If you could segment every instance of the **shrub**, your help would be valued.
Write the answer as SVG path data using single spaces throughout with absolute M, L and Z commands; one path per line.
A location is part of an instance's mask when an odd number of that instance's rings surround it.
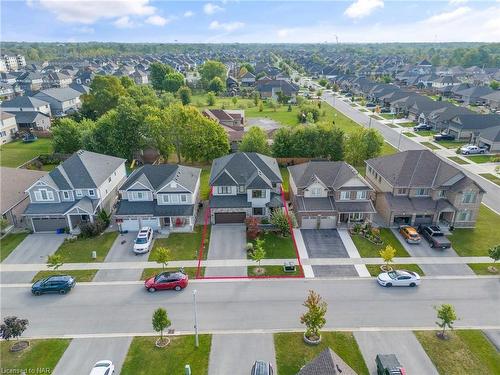
M 80 223 L 79 228 L 80 228 L 80 232 L 79 237 L 82 238 L 89 238 L 94 237 L 102 233 L 106 228 L 106 226 L 104 222 L 98 217 L 93 223 L 89 222 Z
M 253 244 L 254 243 L 248 242 L 245 247 L 246 252 L 249 253 L 253 252 L 254 247 Z
M 102 220 L 102 221 L 106 228 L 110 225 L 111 221 L 111 214 L 108 214 L 105 210 L 101 210 L 98 214 L 98 219 Z
M 290 229 L 288 219 L 284 211 L 282 210 L 276 210 L 272 213 L 271 218 L 271 222 L 276 228 L 280 233 L 281 235 L 285 236 L 289 234 L 290 234 Z
M 253 240 L 257 238 L 261 231 L 258 225 L 259 223 L 258 219 L 255 217 L 250 217 L 246 219 L 247 231 L 247 235 L 249 239 Z

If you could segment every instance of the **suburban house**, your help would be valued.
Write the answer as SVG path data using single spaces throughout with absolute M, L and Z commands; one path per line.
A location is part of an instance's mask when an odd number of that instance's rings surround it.
M 82 93 L 69 87 L 65 87 L 63 88 L 52 88 L 41 91 L 34 95 L 34 97 L 50 104 L 52 116 L 58 117 L 78 111 L 81 107 L 80 97 Z
M 485 102 L 485 104 L 493 111 L 497 110 L 496 111 L 500 110 L 500 90 L 497 90 L 493 92 L 492 93 L 481 96 L 481 97 Z
M 481 105 L 486 104 L 486 100 L 482 97 L 486 95 L 490 94 L 494 92 L 490 87 L 486 86 L 474 86 L 467 89 L 456 92 L 454 96 L 458 98 L 466 104 Z
M 282 179 L 277 162 L 274 158 L 256 153 L 238 152 L 213 160 L 209 183 L 212 190 L 210 201 L 211 222 L 215 224 L 228 223 L 244 223 L 246 218 L 254 216 L 260 218 L 269 217 L 273 209 L 281 209 L 283 205 L 281 197 L 281 189 Z
M 293 99 L 295 98 L 299 90 L 298 86 L 285 80 L 278 79 L 280 80 L 259 80 L 256 85 L 256 89 L 259 93 L 262 99 L 267 99 L 267 98 L 275 100 L 279 99 L 279 93 L 284 96 L 289 97 Z
M 147 226 L 159 231 L 167 230 L 172 231 L 192 231 L 195 224 L 198 207 L 201 169 L 173 164 L 160 164 L 158 165 L 144 165 L 133 172 L 119 189 L 120 199 L 115 215 L 116 221 L 122 230 L 137 231 L 142 227 Z
M 4 144 L 12 141 L 18 129 L 15 116 L 9 113 L 2 111 L 0 119 L 0 144 Z
M 243 110 L 233 110 L 211 109 L 205 109 L 202 113 L 204 116 L 213 120 L 220 124 L 224 129 L 228 135 L 230 143 L 231 149 L 233 152 L 238 150 L 239 143 L 241 142 L 244 135 L 244 131 L 245 117 Z
M 44 78 L 44 86 L 49 88 L 51 87 L 58 88 L 62 88 L 67 87 L 72 83 L 73 79 L 72 77 L 61 72 L 49 72 Z
M 288 167 L 290 174 L 290 198 L 293 204 L 299 226 L 303 229 L 329 229 L 355 222 L 370 222 L 375 211 L 371 199 L 374 190 L 353 167 L 342 161 L 335 162 L 318 160 Z
M 475 138 L 481 135 L 485 131 L 489 129 L 500 125 L 500 115 L 494 114 L 484 114 L 471 113 L 467 114 L 461 114 L 452 118 L 448 124 L 448 132 L 453 135 L 454 135 L 457 140 L 461 139 L 470 141 L 470 143 L 475 143 Z
M 148 74 L 140 70 L 135 70 L 130 76 L 134 81 L 137 85 L 147 84 L 149 83 Z
M 247 71 L 245 74 L 240 77 L 240 79 L 242 86 L 253 86 L 255 83 L 256 79 L 255 75 L 250 72 Z
M 0 100 L 9 100 L 13 98 L 16 95 L 15 92 L 13 85 L 5 83 L 1 82 L 3 83 L 0 83 Z
M 26 71 L 18 76 L 16 80 L 24 91 L 30 92 L 34 92 L 39 91 L 42 87 L 43 83 L 43 79 L 42 75 L 38 72 L 34 72 Z
M 28 129 L 47 130 L 51 126 L 50 112 L 51 114 L 50 104 L 37 98 L 25 96 L 17 96 L 11 100 L 5 101 L 0 104 L 1 110 L 15 115 L 17 124 L 19 129 Z
M 42 171 L 31 170 L 20 168 L 16 168 L 0 167 L 0 209 L 2 217 L 15 227 L 24 227 L 26 222 L 22 215 L 24 211 L 29 203 L 28 195 L 26 191 L 31 185 L 42 177 L 48 174 L 48 172 Z
M 83 150 L 79 150 L 48 174 L 31 185 L 26 191 L 29 195 L 30 202 L 23 214 L 26 218 L 34 232 L 53 232 L 67 228 L 73 233 L 81 222 L 93 222 L 100 210 L 110 213 L 117 196 L 117 189 L 122 184 L 126 177 L 125 159 L 100 154 Z
M 441 159 L 429 150 L 413 150 L 366 160 L 366 179 L 376 189 L 375 208 L 387 226 L 430 224 L 439 224 L 460 227 L 474 227 L 484 191 L 482 188 L 458 169 Z
M 487 148 L 489 152 L 493 152 L 500 153 L 500 123 L 499 125 L 491 127 L 481 131 L 477 137 L 476 142 L 478 146 Z

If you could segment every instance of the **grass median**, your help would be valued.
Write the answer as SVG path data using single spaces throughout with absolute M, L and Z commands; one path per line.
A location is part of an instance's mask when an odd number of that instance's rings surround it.
M 266 271 L 262 274 L 256 272 L 257 268 L 260 268 L 257 266 L 248 266 L 247 268 L 247 272 L 248 276 L 296 276 L 300 275 L 300 270 L 298 265 L 296 263 L 295 271 L 291 272 L 285 272 L 283 266 L 263 266 L 259 267 L 262 268 Z
M 31 282 L 34 282 L 41 279 L 52 276 L 57 275 L 68 275 L 73 277 L 78 282 L 91 282 L 98 270 L 94 269 L 90 269 L 86 270 L 55 270 L 57 271 L 49 270 L 41 271 L 36 274 L 33 278 Z
M 421 276 L 425 275 L 421 268 L 416 264 L 392 264 L 390 265 L 393 269 L 398 270 L 405 270 L 413 272 L 415 272 Z M 375 277 L 377 276 L 382 272 L 383 272 L 380 268 L 381 265 L 377 264 L 367 264 L 366 266 L 371 276 Z
M 165 272 L 175 272 L 179 271 L 179 268 L 173 268 L 169 267 L 164 269 L 160 267 L 161 268 L 148 268 L 144 269 L 141 275 L 141 279 L 139 280 L 146 280 L 160 273 Z M 196 276 L 197 271 L 197 267 L 186 267 L 185 266 L 184 271 L 188 276 L 190 279 L 194 279 Z M 202 267 L 200 272 L 200 276 L 204 276 L 204 267 Z

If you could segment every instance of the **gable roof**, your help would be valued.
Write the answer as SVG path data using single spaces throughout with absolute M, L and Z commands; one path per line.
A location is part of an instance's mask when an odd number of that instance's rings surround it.
M 74 99 L 79 97 L 83 94 L 81 92 L 69 87 L 63 88 L 52 88 L 40 91 L 40 92 L 34 95 L 36 98 L 44 96 L 40 94 L 44 94 L 60 102 L 62 102 Z
M 356 375 L 356 372 L 350 367 L 330 348 L 326 348 L 315 358 L 304 366 L 297 374 L 298 375 L 344 375 Z
M 40 108 L 38 107 L 49 105 L 49 103 L 34 97 L 24 96 L 18 96 L 10 100 L 4 101 L 0 104 L 2 108 L 20 107 L 18 108 Z
M 32 184 L 40 178 L 48 174 L 48 172 L 31 170 L 19 168 L 0 167 L 0 214 L 4 213 L 26 197 L 27 195 L 25 192 Z M 15 181 L 15 183 L 11 182 Z

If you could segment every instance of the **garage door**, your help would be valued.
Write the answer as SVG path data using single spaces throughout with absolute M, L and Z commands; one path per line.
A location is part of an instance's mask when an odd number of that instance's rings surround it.
M 60 217 L 58 218 L 32 218 L 33 226 L 35 232 L 55 232 L 59 229 L 68 227 L 68 223 L 65 217 Z
M 325 216 L 320 218 L 320 229 L 331 229 L 336 227 L 336 216 Z
M 424 224 L 432 224 L 433 215 L 417 215 L 415 219 L 415 225 Z
M 124 231 L 139 231 L 139 223 L 138 219 L 124 219 L 122 223 L 121 224 L 121 230 Z
M 317 229 L 317 217 L 312 217 L 304 216 L 306 217 L 302 217 L 301 226 L 302 229 Z
M 244 223 L 246 218 L 246 213 L 244 212 L 236 212 L 232 213 L 215 213 L 215 224 L 232 223 Z
M 141 226 L 144 227 L 150 227 L 154 230 L 158 230 L 160 226 L 159 225 L 159 220 L 156 218 L 142 218 L 141 221 Z
M 411 222 L 411 216 L 395 216 L 394 219 L 394 223 L 400 225 L 404 224 L 408 224 L 408 226 Z

